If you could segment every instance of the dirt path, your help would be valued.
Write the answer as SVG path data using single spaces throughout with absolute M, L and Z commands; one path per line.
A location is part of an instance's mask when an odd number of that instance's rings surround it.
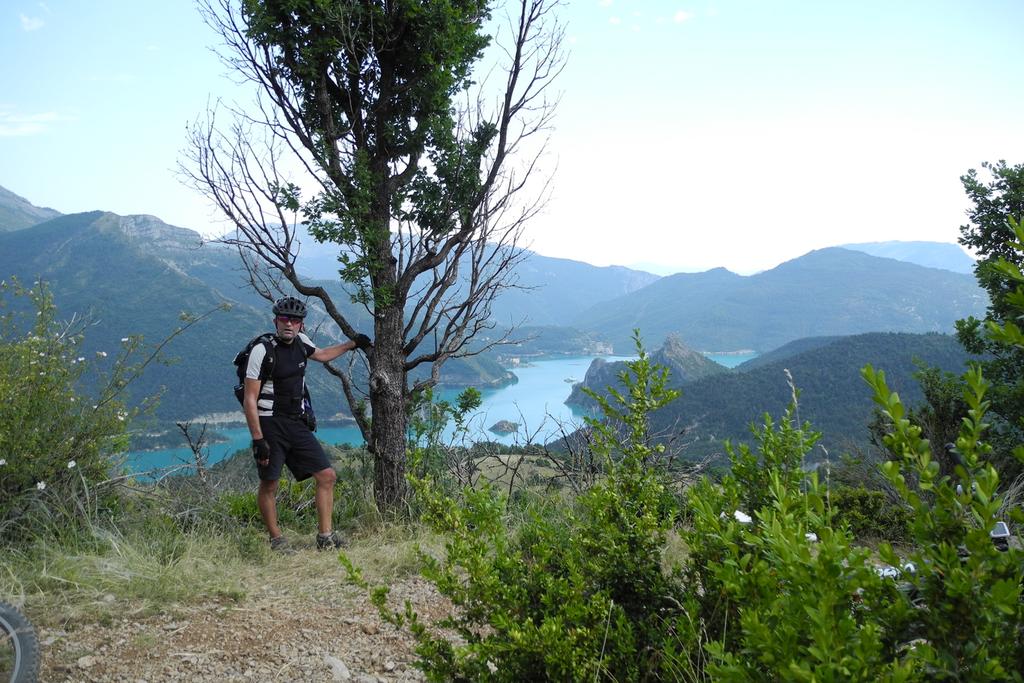
M 241 600 L 212 600 L 181 606 L 144 618 L 131 615 L 132 606 L 111 604 L 105 618 L 82 621 L 68 620 L 58 628 L 40 628 L 43 656 L 42 681 L 128 681 L 133 683 L 163 681 L 357 681 L 362 683 L 423 680 L 422 673 L 413 667 L 412 641 L 408 633 L 383 623 L 363 592 L 347 584 L 337 560 L 308 550 L 274 561 L 266 570 L 272 577 Z M 395 606 L 409 599 L 421 616 L 431 621 L 445 614 L 446 605 L 427 582 L 408 576 L 391 583 Z

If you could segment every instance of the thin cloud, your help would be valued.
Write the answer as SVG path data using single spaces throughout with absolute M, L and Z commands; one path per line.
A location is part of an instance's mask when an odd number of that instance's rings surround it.
M 19 14 L 22 29 L 27 32 L 35 31 L 43 27 L 45 23 L 43 20 L 37 17 L 31 17 L 24 14 Z
M 599 0 L 598 4 L 602 7 L 610 7 L 614 2 L 614 0 Z
M 43 9 L 46 13 L 48 15 L 53 15 L 53 12 L 45 2 L 37 2 L 38 6 Z
M 0 137 L 22 137 L 42 133 L 53 123 L 72 119 L 62 116 L 56 112 L 45 112 L 34 114 L 17 114 L 4 110 L 0 110 Z
M 673 21 L 677 23 L 682 23 L 689 20 L 694 16 L 692 13 L 682 10 L 676 12 L 673 16 Z
M 613 16 L 608 19 L 609 23 L 613 25 L 617 25 L 621 24 L 621 20 L 618 16 Z

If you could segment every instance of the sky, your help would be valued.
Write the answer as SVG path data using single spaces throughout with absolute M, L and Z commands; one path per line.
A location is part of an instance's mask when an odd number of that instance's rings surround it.
M 566 26 L 567 66 L 554 86 L 561 98 L 543 167 L 553 172 L 552 195 L 545 209 L 526 229 L 530 247 L 541 254 L 603 265 L 637 266 L 661 273 L 725 267 L 743 275 L 764 270 L 818 248 L 847 243 L 892 240 L 957 241 L 967 205 L 958 177 L 985 161 L 1024 162 L 1024 3 L 1019 0 L 858 0 L 708 0 L 568 0 L 559 13 Z M 190 1 L 123 0 L 0 0 L 0 185 L 36 204 L 67 213 L 100 209 L 122 214 L 148 214 L 207 235 L 222 233 L 225 225 L 206 199 L 180 181 L 176 169 L 186 142 L 186 127 L 218 99 L 247 103 L 251 94 L 235 82 L 212 50 L 218 42 Z

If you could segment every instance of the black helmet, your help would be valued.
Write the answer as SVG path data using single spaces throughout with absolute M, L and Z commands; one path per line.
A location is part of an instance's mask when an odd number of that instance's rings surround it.
M 274 303 L 273 310 L 274 315 L 282 315 L 303 318 L 307 315 L 306 305 L 301 301 L 293 297 L 288 296 L 280 299 Z

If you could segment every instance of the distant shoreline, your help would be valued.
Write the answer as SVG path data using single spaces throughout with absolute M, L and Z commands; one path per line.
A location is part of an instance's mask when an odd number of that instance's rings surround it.
M 231 440 L 216 430 L 227 429 L 245 428 L 247 424 L 241 411 L 211 413 L 177 421 L 190 424 L 193 435 L 197 435 L 200 428 L 207 427 L 203 440 L 207 446 L 225 443 Z M 171 428 L 160 431 L 149 431 L 132 435 L 130 450 L 139 453 L 159 451 L 187 446 L 184 437 L 177 429 Z M 357 425 L 355 419 L 346 415 L 336 414 L 331 416 L 318 418 L 318 425 L 325 427 L 348 427 Z
M 740 349 L 742 350 L 728 351 L 699 351 L 702 355 L 727 356 L 748 355 L 758 353 L 752 349 Z
M 244 415 L 241 411 L 232 411 L 230 412 L 223 412 L 211 413 L 190 418 L 188 421 L 196 425 L 200 425 L 205 424 L 211 426 L 246 426 L 246 421 Z M 323 417 L 318 416 L 318 422 L 324 424 L 328 424 L 340 426 L 355 425 L 356 423 L 355 419 L 348 415 L 336 414 L 331 416 Z

